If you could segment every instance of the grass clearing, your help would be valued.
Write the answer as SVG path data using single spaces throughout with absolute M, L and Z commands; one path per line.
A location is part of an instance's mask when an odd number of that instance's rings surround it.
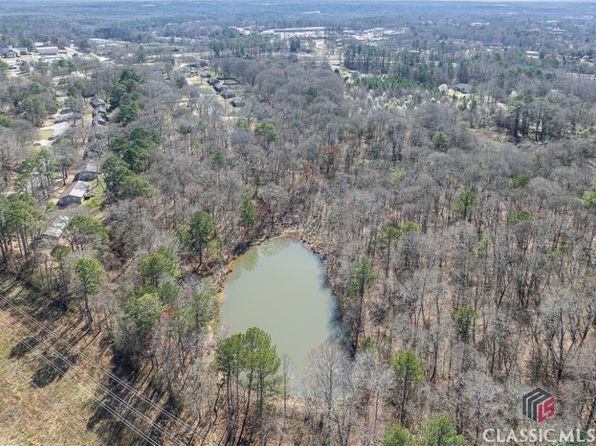
M 38 132 L 37 136 L 37 140 L 47 140 L 54 134 L 54 130 L 52 129 L 39 129 Z
M 87 431 L 86 425 L 90 415 L 90 397 L 86 394 L 96 391 L 92 388 L 82 388 L 67 379 L 58 379 L 44 387 L 37 387 L 32 384 L 33 377 L 42 364 L 35 351 L 26 354 L 20 358 L 10 357 L 14 346 L 20 341 L 27 339 L 25 336 L 13 335 L 3 328 L 0 332 L 0 402 L 0 443 L 4 446 L 30 445 L 34 446 L 51 445 L 65 445 L 80 446 L 101 444 L 93 431 Z M 15 324 L 4 314 L 0 312 L 0 322 L 14 332 L 18 331 Z
M 90 210 L 94 214 L 97 216 L 101 213 L 101 208 L 106 199 L 106 194 L 103 174 L 99 174 L 98 181 L 96 184 L 91 183 L 91 188 L 94 194 L 94 196 L 87 200 L 83 200 L 83 206 Z

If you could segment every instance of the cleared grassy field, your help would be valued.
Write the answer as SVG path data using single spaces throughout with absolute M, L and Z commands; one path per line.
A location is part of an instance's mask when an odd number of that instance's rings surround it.
M 40 129 L 39 131 L 38 129 L 37 140 L 46 140 L 54 134 L 54 130 L 50 129 Z
M 92 410 L 88 393 L 92 393 L 94 389 L 76 385 L 68 379 L 57 378 L 44 386 L 38 384 L 43 375 L 44 363 L 39 357 L 39 353 L 29 347 L 34 341 L 20 333 L 18 326 L 11 318 L 0 311 L 0 402 L 0 443 L 4 446 L 41 445 L 68 445 L 77 446 L 101 444 L 94 432 L 86 430 L 86 425 Z
M 44 350 L 32 336 L 3 307 L 0 311 L 0 402 L 0 446 L 18 446 L 29 445 L 33 446 L 64 445 L 81 446 L 101 444 L 94 432 L 87 429 L 87 422 L 93 414 L 92 399 L 89 395 L 93 395 L 96 390 L 91 384 L 77 385 L 68 378 L 72 372 L 67 372 L 64 378 L 54 374 L 42 359 Z M 0 285 L 0 292 L 12 302 L 22 302 L 29 299 L 28 290 L 13 282 L 1 280 Z

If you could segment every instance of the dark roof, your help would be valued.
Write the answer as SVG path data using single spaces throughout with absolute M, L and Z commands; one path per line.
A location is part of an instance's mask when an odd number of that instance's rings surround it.
M 92 122 L 92 126 L 101 125 L 106 125 L 108 121 L 107 120 L 107 116 L 106 116 L 102 114 L 98 114 L 94 116 Z
M 98 114 L 102 114 L 107 116 L 107 111 L 105 105 L 101 105 L 93 109 L 92 114 L 94 116 Z
M 101 106 L 105 106 L 106 105 L 105 101 L 104 101 L 97 97 L 93 97 L 90 101 L 91 106 L 94 108 Z
M 223 89 L 223 91 L 221 91 L 221 96 L 226 99 L 229 99 L 235 97 L 235 93 L 228 89 Z

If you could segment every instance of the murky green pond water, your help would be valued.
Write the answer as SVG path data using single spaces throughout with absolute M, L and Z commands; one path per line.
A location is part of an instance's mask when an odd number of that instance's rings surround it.
M 335 306 L 331 290 L 324 282 L 324 268 L 321 260 L 298 241 L 284 237 L 279 237 L 252 248 L 236 260 L 231 273 L 224 287 L 221 317 L 223 327 L 236 331 L 242 331 L 251 327 L 259 327 L 271 335 L 280 356 L 285 353 L 289 356 L 298 375 L 304 370 L 307 364 L 309 352 L 321 344 L 335 333 L 333 318 Z

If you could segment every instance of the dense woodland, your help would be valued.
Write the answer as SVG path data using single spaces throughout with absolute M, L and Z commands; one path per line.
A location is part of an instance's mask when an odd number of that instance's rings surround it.
M 55 40 L 97 37 L 125 40 L 119 47 L 86 47 L 80 52 L 110 56 L 109 62 L 79 56 L 52 65 L 32 64 L 21 77 L 0 69 L 0 250 L 2 273 L 27 284 L 48 308 L 60 308 L 64 322 L 77 319 L 88 335 L 105 338 L 113 358 L 113 373 L 184 421 L 183 427 L 142 399 L 129 398 L 134 411 L 120 401 L 128 395 L 107 376 L 105 384 L 114 391 L 98 395 L 115 413 L 97 408 L 98 435 L 108 444 L 155 444 L 480 445 L 484 428 L 517 428 L 530 424 L 520 416 L 520 396 L 538 385 L 556 395 L 557 415 L 552 425 L 590 429 L 596 426 L 596 274 L 595 79 L 574 74 L 594 75 L 594 67 L 577 61 L 593 57 L 595 22 L 583 21 L 554 42 L 546 32 L 520 32 L 519 18 L 492 17 L 494 28 L 461 28 L 452 16 L 433 24 L 414 22 L 416 31 L 373 45 L 327 37 L 342 66 L 332 70 L 329 61 L 295 56 L 313 42 L 245 37 L 210 20 L 191 28 L 184 18 L 161 27 L 147 19 L 142 38 L 107 33 L 102 15 L 96 29 L 82 21 L 59 33 L 48 24 L 42 31 Z M 338 306 L 339 336 L 313 352 L 306 376 L 294 377 L 267 333 L 257 328 L 234 334 L 220 333 L 217 291 L 230 260 L 252 244 L 288 229 L 299 231 L 304 242 L 322 256 Z M 185 78 L 175 54 L 199 50 L 217 75 L 239 81 L 248 105 L 232 113 Z M 102 174 L 88 205 L 61 211 L 55 205 L 56 190 L 69 182 L 82 157 L 101 160 Z M 32 147 L 38 127 L 58 109 L 56 91 L 66 92 L 65 105 L 76 111 L 69 129 L 47 147 Z M 90 113 L 89 97 L 106 100 L 111 123 L 106 127 L 91 126 L 84 116 Z M 2 21 L 3 43 L 12 43 L 5 30 L 31 41 L 41 38 L 26 26 L 24 11 L 17 22 Z M 40 235 L 56 215 L 70 215 L 61 243 L 50 243 Z M 123 416 L 137 426 L 148 416 L 155 422 L 144 438 L 121 422 Z M 149 30 L 156 29 L 165 37 L 180 36 L 194 42 L 152 44 Z M 475 93 L 462 96 L 439 86 L 470 83 Z M 368 24 L 345 13 L 343 27 Z M 492 52 L 477 50 L 478 44 L 503 46 Z M 290 13 L 269 26 L 291 24 Z M 528 58 L 526 52 L 541 48 L 539 58 Z

